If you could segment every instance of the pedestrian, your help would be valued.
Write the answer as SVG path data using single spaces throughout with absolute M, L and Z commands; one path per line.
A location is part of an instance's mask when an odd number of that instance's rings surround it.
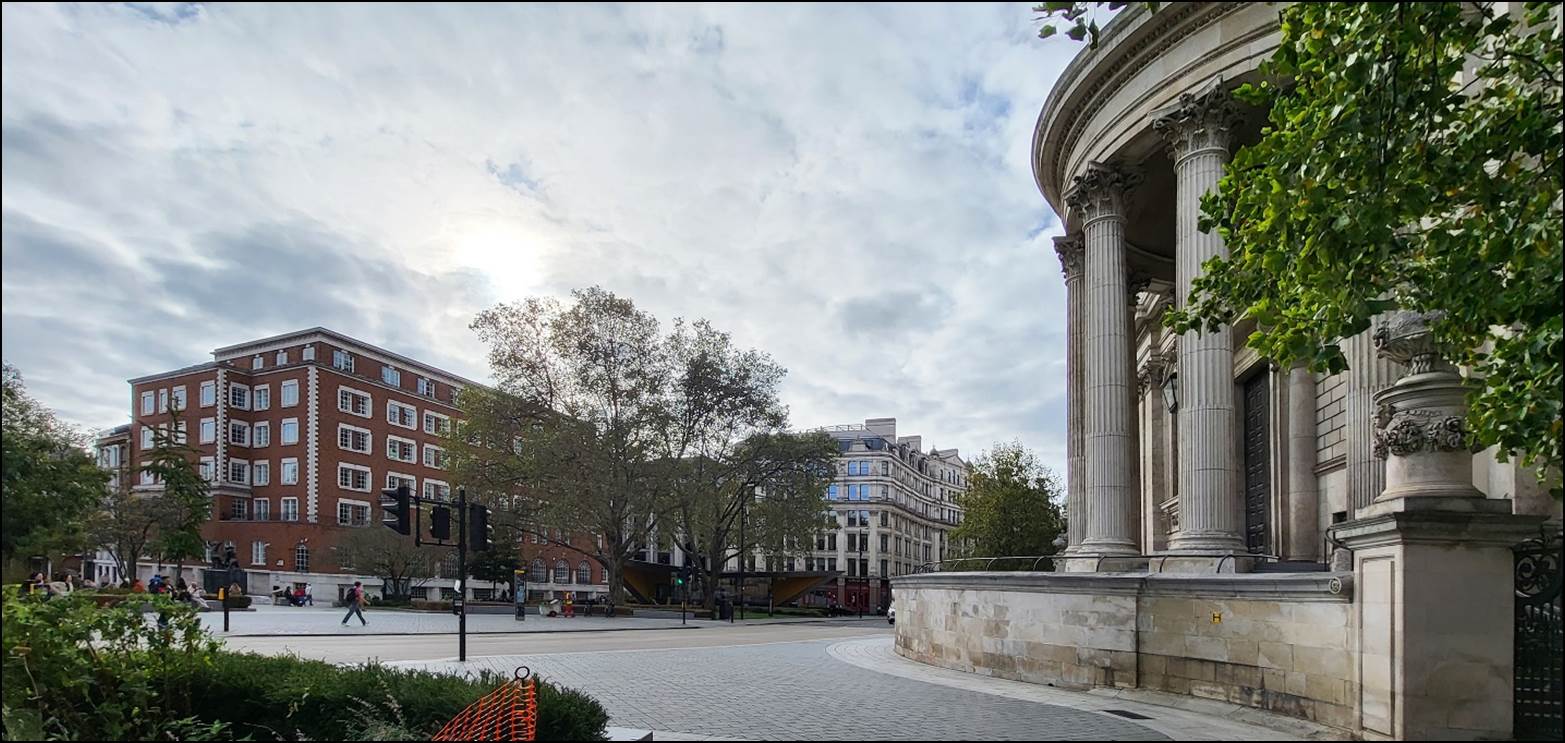
M 348 605 L 348 611 L 341 624 L 346 627 L 349 618 L 357 614 L 362 626 L 368 625 L 362 611 L 362 607 L 364 600 L 364 592 L 360 581 L 355 581 L 352 588 L 348 592 L 346 598 Z
M 313 586 L 307 582 L 304 586 L 304 595 L 305 603 L 313 608 Z
M 140 578 L 136 578 L 131 584 L 130 589 L 132 593 L 147 593 L 147 588 Z

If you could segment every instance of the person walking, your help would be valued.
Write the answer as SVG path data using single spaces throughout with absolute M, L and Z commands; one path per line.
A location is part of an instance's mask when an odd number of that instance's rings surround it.
M 304 586 L 304 596 L 305 604 L 313 607 L 313 585 L 307 582 Z
M 353 586 L 348 592 L 346 598 L 348 605 L 348 611 L 341 623 L 346 626 L 349 618 L 357 614 L 362 626 L 368 625 L 362 611 L 362 606 L 364 599 L 364 592 L 360 581 L 355 581 Z

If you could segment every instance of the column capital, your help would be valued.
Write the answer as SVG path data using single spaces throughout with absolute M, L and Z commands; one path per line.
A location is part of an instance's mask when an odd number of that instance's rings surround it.
M 1084 173 L 1073 178 L 1073 185 L 1065 195 L 1066 204 L 1073 209 L 1081 211 L 1085 221 L 1089 222 L 1104 218 L 1124 218 L 1126 211 L 1126 197 L 1142 180 L 1141 173 L 1118 166 L 1092 161 L 1087 164 Z
M 1152 354 L 1140 363 L 1137 374 L 1138 393 L 1142 394 L 1154 386 L 1163 386 L 1174 366 L 1174 358 L 1168 354 L 1157 352 Z
M 1129 306 L 1134 307 L 1139 306 L 1139 297 L 1142 292 L 1147 291 L 1153 279 L 1151 275 L 1136 271 L 1128 271 L 1127 276 L 1127 298 Z
M 1061 264 L 1062 273 L 1067 281 L 1081 277 L 1084 266 L 1084 242 L 1080 233 L 1054 237 L 1054 248 Z
M 1219 151 L 1225 156 L 1229 153 L 1233 134 L 1240 120 L 1240 108 L 1219 78 L 1203 90 L 1195 93 L 1181 93 L 1175 103 L 1154 113 L 1153 128 L 1168 142 L 1170 154 L 1176 164 L 1188 156 L 1202 152 Z

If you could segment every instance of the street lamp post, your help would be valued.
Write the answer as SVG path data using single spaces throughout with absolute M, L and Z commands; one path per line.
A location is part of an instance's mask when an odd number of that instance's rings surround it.
M 867 571 L 867 564 L 864 558 L 864 553 L 866 542 L 868 538 L 868 532 L 866 531 L 859 534 L 859 550 L 858 571 L 865 586 L 865 593 L 859 598 L 859 618 L 863 620 L 864 614 L 864 606 L 868 601 L 869 587 Z

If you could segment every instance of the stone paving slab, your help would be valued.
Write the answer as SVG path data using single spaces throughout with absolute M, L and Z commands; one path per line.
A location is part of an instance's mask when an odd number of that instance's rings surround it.
M 615 726 L 655 730 L 655 740 L 689 739 L 693 736 L 751 740 L 1164 740 L 1169 736 L 1135 722 L 1092 711 L 952 687 L 875 671 L 835 658 L 829 651 L 840 639 L 675 649 L 644 649 L 480 657 L 463 664 L 452 661 L 406 661 L 388 665 L 456 673 L 485 669 L 509 674 L 517 665 L 526 665 L 543 678 L 584 691 L 604 704 Z
M 1134 689 L 1097 689 L 1081 692 L 945 669 L 909 660 L 895 653 L 891 637 L 875 637 L 836 643 L 827 651 L 836 659 L 868 670 L 960 689 L 1102 713 L 1111 710 L 1129 711 L 1152 718 L 1137 722 L 1177 740 L 1350 740 L 1346 732 L 1309 722 L 1241 706 L 1184 696 Z

